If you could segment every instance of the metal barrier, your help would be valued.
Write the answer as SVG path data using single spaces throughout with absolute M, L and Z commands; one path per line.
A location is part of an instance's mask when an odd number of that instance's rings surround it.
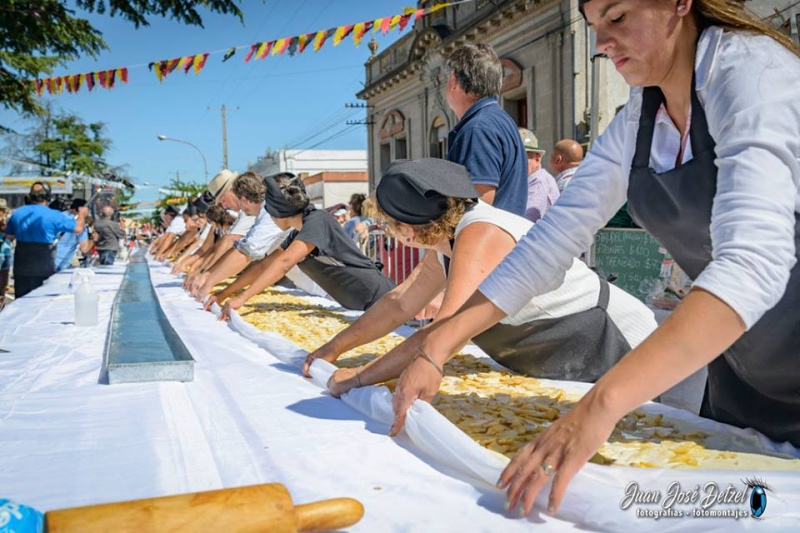
M 384 230 L 372 228 L 369 232 L 367 238 L 359 244 L 361 251 L 374 262 L 382 266 L 382 272 L 397 284 L 402 283 L 410 274 L 420 261 L 422 255 L 419 249 L 406 246 L 394 238 L 386 234 Z

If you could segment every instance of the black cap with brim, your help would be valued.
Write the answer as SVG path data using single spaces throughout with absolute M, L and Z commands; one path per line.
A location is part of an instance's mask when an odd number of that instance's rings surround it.
M 376 190 L 376 200 L 381 209 L 388 215 L 399 222 L 415 225 L 427 224 L 442 217 L 447 210 L 449 198 L 477 199 L 478 195 L 464 166 L 437 158 L 426 158 L 414 160 L 398 160 L 390 164 L 382 176 Z

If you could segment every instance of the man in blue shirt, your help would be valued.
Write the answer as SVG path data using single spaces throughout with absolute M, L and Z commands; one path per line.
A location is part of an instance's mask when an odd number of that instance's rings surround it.
M 35 182 L 29 194 L 30 204 L 16 210 L 9 219 L 6 231 L 6 239 L 17 239 L 14 261 L 15 296 L 20 298 L 43 284 L 55 271 L 54 248 L 53 243 L 59 234 L 70 232 L 79 234 L 83 231 L 88 210 L 85 206 L 79 208 L 77 220 L 66 217 L 63 213 L 47 208 L 51 195 L 49 185 L 45 182 Z
M 491 46 L 484 44 L 466 44 L 455 49 L 447 59 L 448 78 L 446 93 L 447 102 L 459 120 L 448 135 L 449 148 L 447 156 L 448 160 L 465 166 L 481 199 L 500 208 L 524 217 L 527 201 L 527 157 L 516 125 L 509 115 L 499 107 L 498 99 L 503 77 L 503 69 L 499 59 Z
M 56 271 L 60 271 L 70 267 L 72 259 L 79 244 L 82 253 L 86 254 L 89 249 L 88 229 L 86 227 L 78 234 L 71 232 L 67 232 L 62 234 L 58 242 L 56 254 Z M 70 205 L 69 212 L 64 214 L 73 220 L 77 220 L 79 208 L 86 205 L 86 200 L 80 199 L 74 199 Z

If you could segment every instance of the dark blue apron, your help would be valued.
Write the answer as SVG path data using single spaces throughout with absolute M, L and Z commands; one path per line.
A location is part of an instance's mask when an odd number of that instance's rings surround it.
M 708 381 L 701 415 L 740 427 L 753 427 L 776 441 L 788 441 L 800 447 L 800 269 L 797 265 L 792 269 L 786 291 L 778 304 L 769 311 L 727 351 L 708 365 Z M 709 132 L 705 114 L 692 84 L 690 136 L 693 160 L 664 173 L 656 173 L 649 165 L 656 116 L 664 98 L 659 88 L 651 87 L 644 89 L 642 111 L 628 189 L 628 206 L 633 219 L 662 244 L 691 279 L 695 280 L 713 258 L 710 232 L 712 205 L 716 193 L 717 169 L 715 163 L 715 143 Z M 795 236 L 796 256 L 800 251 L 800 219 L 795 212 L 796 223 Z

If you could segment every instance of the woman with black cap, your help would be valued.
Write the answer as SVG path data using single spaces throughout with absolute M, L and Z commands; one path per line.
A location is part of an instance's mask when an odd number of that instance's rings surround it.
M 228 295 L 249 285 L 243 293 L 229 300 L 224 304 L 221 318 L 228 318 L 230 310 L 239 308 L 250 298 L 280 280 L 292 267 L 297 266 L 343 307 L 352 310 L 366 310 L 394 287 L 393 282 L 381 274 L 373 262 L 361 253 L 347 236 L 333 216 L 325 210 L 317 210 L 310 202 L 300 178 L 287 174 L 264 177 L 266 188 L 265 208 L 281 230 L 292 230 L 280 248 L 253 265 L 231 284 L 224 294 Z
M 305 369 L 317 356 L 331 361 L 347 350 L 384 336 L 412 317 L 431 299 L 444 289 L 445 295 L 437 321 L 454 313 L 534 223 L 524 218 L 480 201 L 464 166 L 438 159 L 396 161 L 387 168 L 374 195 L 379 218 L 386 221 L 391 232 L 405 244 L 431 250 L 410 277 L 349 327 L 308 357 Z M 518 313 L 473 339 L 476 344 L 498 362 L 520 373 L 544 378 L 594 382 L 656 327 L 652 312 L 632 296 L 609 284 L 576 259 L 558 288 L 533 299 Z M 389 353 L 361 368 L 338 370 L 331 379 L 331 391 L 337 396 L 353 387 L 381 382 L 397 377 L 414 357 L 428 358 L 419 348 L 416 334 Z

